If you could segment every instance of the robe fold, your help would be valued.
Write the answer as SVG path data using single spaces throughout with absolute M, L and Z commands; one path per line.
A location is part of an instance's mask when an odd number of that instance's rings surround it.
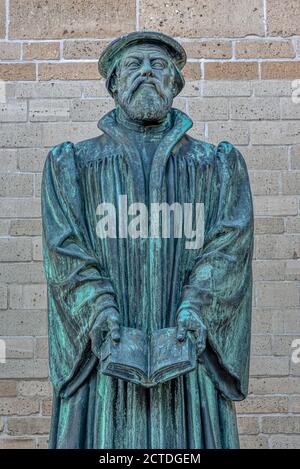
M 43 248 L 45 272 L 48 288 L 49 350 L 50 374 L 54 392 L 50 440 L 49 447 L 55 448 L 235 448 L 239 446 L 234 401 L 245 399 L 248 389 L 252 288 L 253 208 L 249 179 L 245 162 L 240 152 L 230 142 L 221 142 L 216 146 L 193 138 L 187 134 L 192 124 L 191 118 L 173 107 L 170 112 L 172 126 L 163 135 L 153 155 L 149 178 L 144 178 L 142 159 L 128 132 L 117 120 L 115 109 L 101 118 L 98 124 L 103 133 L 97 137 L 75 143 L 67 141 L 53 147 L 49 152 L 45 164 L 42 183 Z M 101 374 L 97 357 L 92 353 L 89 333 L 98 315 L 111 306 L 120 312 L 122 325 L 142 329 L 149 333 L 157 329 L 176 326 L 176 313 L 186 307 L 195 311 L 206 325 L 208 334 L 207 346 L 194 371 L 149 389 Z M 187 249 L 185 235 L 178 239 L 172 230 L 170 237 L 100 238 L 97 234 L 97 206 L 104 202 L 118 207 L 120 195 L 127 195 L 128 205 L 138 202 L 150 207 L 152 203 L 204 203 L 204 244 L 198 249 Z M 117 226 L 119 213 L 116 209 Z

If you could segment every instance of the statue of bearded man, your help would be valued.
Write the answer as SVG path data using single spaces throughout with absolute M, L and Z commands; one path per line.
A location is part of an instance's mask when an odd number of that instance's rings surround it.
M 247 169 L 241 153 L 227 141 L 215 145 L 193 138 L 187 133 L 193 124 L 188 115 L 171 105 L 184 86 L 184 79 L 181 71 L 186 62 L 186 54 L 181 45 L 171 37 L 152 31 L 130 33 L 111 42 L 99 58 L 99 70 L 115 103 L 115 108 L 99 119 L 98 126 L 102 133 L 93 138 L 74 143 L 68 141 L 55 145 L 48 154 L 44 168 L 42 188 L 43 240 L 44 263 L 48 289 L 50 374 L 54 390 L 50 448 L 237 448 L 239 444 L 234 401 L 245 399 L 248 387 L 252 284 L 253 209 Z M 104 339 L 119 343 L 121 327 L 137 328 L 148 334 L 163 328 L 176 327 L 178 341 L 184 342 L 191 333 L 194 338 L 197 350 L 197 364 L 194 370 L 148 388 L 101 372 L 99 350 Z M 168 237 L 147 235 L 133 237 L 120 235 L 101 237 L 97 235 L 98 205 L 105 203 L 118 208 L 120 196 L 126 196 L 127 205 L 136 204 L 150 209 L 151 204 L 202 204 L 204 211 L 203 244 L 187 249 L 187 236 L 178 237 L 172 228 Z

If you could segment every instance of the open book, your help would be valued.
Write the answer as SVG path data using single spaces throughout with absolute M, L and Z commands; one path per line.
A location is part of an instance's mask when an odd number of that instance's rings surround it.
M 110 337 L 107 338 L 100 349 L 100 366 L 103 374 L 126 380 L 147 387 L 151 387 L 174 378 L 178 376 L 189 372 L 195 369 L 196 365 L 196 352 L 195 345 L 189 333 L 185 341 L 181 342 L 177 340 L 176 328 L 166 328 L 154 331 L 151 335 L 147 335 L 144 331 L 132 328 L 123 327 L 120 329 L 121 335 L 120 341 L 116 343 L 112 341 Z

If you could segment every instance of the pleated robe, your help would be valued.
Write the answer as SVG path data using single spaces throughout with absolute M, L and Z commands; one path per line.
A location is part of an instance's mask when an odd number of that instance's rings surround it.
M 48 289 L 49 353 L 50 372 L 54 394 L 49 448 L 239 448 L 234 401 L 245 399 L 248 388 L 252 289 L 253 207 L 247 167 L 241 153 L 229 142 L 221 142 L 216 146 L 193 138 L 186 133 L 192 125 L 191 119 L 179 109 L 171 108 L 171 128 L 163 134 L 154 154 L 148 181 L 144 179 L 142 161 L 139 152 L 129 137 L 130 131 L 118 122 L 115 109 L 102 117 L 97 126 L 104 132 L 97 137 L 75 143 L 68 141 L 56 145 L 49 151 L 44 167 L 42 187 L 43 252 Z M 176 311 L 183 306 L 197 312 L 208 329 L 207 346 L 194 371 L 149 389 L 101 374 L 98 360 L 91 350 L 90 331 L 99 313 L 112 306 L 120 311 L 122 325 L 141 329 L 147 332 L 176 325 Z M 104 202 L 118 206 L 118 195 L 127 195 L 129 204 L 140 201 L 148 206 L 154 203 L 204 203 L 204 244 L 198 249 L 186 249 L 186 237 L 176 238 L 171 230 L 170 238 L 157 237 L 135 238 L 101 238 L 96 235 L 97 206 Z

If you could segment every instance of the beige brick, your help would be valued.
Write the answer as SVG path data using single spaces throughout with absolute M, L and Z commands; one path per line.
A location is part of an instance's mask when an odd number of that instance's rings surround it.
M 47 302 L 46 285 L 42 284 L 32 285 L 23 285 L 23 309 L 31 309 L 36 310 L 43 309 L 47 307 Z
M 272 79 L 289 80 L 287 79 L 293 80 L 299 78 L 300 74 L 300 60 L 296 61 L 281 61 L 275 62 L 276 61 L 264 62 L 261 63 L 261 78 L 269 80 Z
M 39 402 L 35 399 L 24 399 L 18 398 L 9 397 L 5 398 L 0 398 L 0 415 L 28 415 L 40 412 L 39 411 Z
M 42 174 L 40 173 L 34 175 L 34 193 L 35 197 L 40 197 L 41 195 L 41 194 Z M 42 260 L 42 258 L 34 257 L 33 256 L 34 260 Z M 39 255 L 39 254 L 34 253 L 34 256 Z M 39 252 L 38 250 L 37 253 Z
M 27 105 L 26 101 L 14 101 L 10 100 L 9 102 L 4 103 L 0 103 L 0 121 L 3 122 L 26 122 L 27 118 Z
M 297 235 L 271 235 L 257 235 L 255 239 L 255 258 L 260 259 L 295 259 L 300 257 L 300 237 Z
M 47 337 L 37 337 L 35 340 L 35 354 L 36 358 L 48 359 L 48 341 Z
M 13 283 L 17 282 L 22 283 L 25 277 L 28 282 L 38 283 L 45 282 L 45 278 L 43 266 L 43 262 L 36 262 L 32 263 L 0 263 L 0 282 Z
M 239 434 L 241 435 L 245 434 L 249 435 L 253 434 L 255 435 L 259 433 L 259 424 L 258 419 L 257 417 L 243 416 L 238 416 L 238 424 Z
M 7 286 L 5 285 L 0 285 L 0 309 L 6 309 L 7 307 L 7 298 L 8 300 L 7 293 Z
M 41 215 L 40 200 L 36 198 L 8 198 L 8 197 L 4 199 L 0 199 L 0 217 L 8 218 L 9 217 L 14 218 L 18 218 L 22 217 L 27 218 L 39 218 Z
M 236 80 L 232 81 L 220 80 L 215 81 L 211 80 L 212 81 L 203 81 L 203 96 L 209 96 L 213 97 L 222 96 L 226 96 L 230 97 L 235 96 L 250 96 L 251 92 L 251 88 L 250 83 L 252 82 Z
M 260 58 L 290 58 L 295 56 L 291 41 L 289 40 L 245 40 L 241 41 L 238 41 L 235 46 L 235 54 L 236 58 L 251 58 L 255 59 Z
M 23 310 L 13 311 L 12 310 L 6 312 L 0 311 L 1 327 L 1 334 L 4 336 L 23 336 L 38 335 L 42 336 L 47 334 L 47 317 L 46 312 L 42 311 L 21 311 Z
M 252 334 L 268 334 L 272 333 L 275 334 L 279 334 L 284 333 L 284 319 L 281 311 L 273 309 L 259 308 L 252 308 Z
M 272 0 L 271 2 L 267 2 L 267 32 L 269 35 L 280 36 L 288 36 L 296 34 L 300 34 L 300 27 L 298 19 L 300 15 L 300 3 L 296 0 Z
M 299 169 L 300 171 L 300 145 L 296 145 L 298 146 L 293 146 L 291 149 L 291 165 L 292 169 Z
M 40 59 L 45 60 L 54 60 L 60 58 L 60 46 L 59 42 L 53 43 L 55 42 L 43 42 L 39 43 L 36 42 L 32 43 L 23 43 L 23 60 L 29 61 L 30 60 L 36 60 Z
M 36 438 L 36 449 L 48 449 L 49 439 L 49 437 L 38 437 L 40 438 Z
M 18 382 L 18 392 L 19 396 L 28 397 L 32 397 L 36 398 L 39 397 L 46 398 L 51 397 L 52 391 L 51 384 L 47 381 L 34 381 L 30 380 L 32 381 L 22 381 Z
M 0 44 L 0 60 L 16 60 L 20 59 L 21 47 L 20 43 L 3 42 L 1 43 Z
M 265 378 L 251 378 L 250 381 L 249 392 L 256 394 L 286 394 L 295 393 L 299 391 L 300 382 L 300 378 L 288 377 L 284 377 L 284 379 L 281 377 L 275 378 L 277 377 L 269 377 Z
M 293 89 L 292 86 L 292 82 L 289 80 L 276 80 L 272 79 L 270 80 L 263 80 L 255 81 L 251 82 L 254 96 L 274 96 L 278 97 L 283 96 L 287 96 L 291 97 Z
M 258 307 L 293 307 L 299 305 L 300 295 L 299 287 L 296 282 L 279 282 L 274 281 L 270 282 L 256 282 L 256 295 L 257 303 Z
M 66 59 L 76 60 L 81 59 L 98 59 L 100 55 L 105 48 L 108 44 L 108 41 L 99 41 L 77 40 L 71 41 L 64 41 L 63 50 L 63 58 Z
M 0 131 L 0 140 L 3 147 L 33 147 L 41 144 L 42 140 L 42 127 L 38 124 L 28 124 L 20 123 L 14 124 L 10 123 L 1 124 Z
M 243 449 L 267 449 L 268 447 L 268 441 L 267 437 L 262 435 L 252 436 L 248 436 L 242 435 L 240 438 L 240 448 Z
M 287 280 L 300 280 L 300 259 L 296 259 L 294 260 L 287 260 L 286 263 L 285 275 Z
M 276 435 L 278 436 L 273 436 L 270 441 L 271 443 L 271 448 L 274 449 L 299 449 L 300 447 L 300 439 L 299 435 L 286 435 L 288 436 L 280 435 Z
M 23 174 L 5 173 L 7 174 L 0 173 L 0 197 L 27 197 L 33 195 L 33 175 L 27 174 Z
M 258 78 L 258 64 L 255 62 L 205 62 L 204 67 L 204 78 L 207 80 L 252 80 Z
M 1 380 L 0 383 L 0 397 L 16 397 L 17 395 L 17 382 L 13 380 Z
M 38 66 L 38 79 L 47 81 L 52 80 L 98 80 L 100 76 L 98 71 L 98 67 L 97 62 L 84 62 L 80 63 L 78 62 L 76 63 L 40 63 Z
M 34 99 L 29 101 L 29 120 L 33 122 L 38 122 L 49 121 L 53 122 L 62 121 L 68 121 L 70 116 L 70 104 L 69 100 L 65 99 Z
M 196 81 L 187 81 L 183 89 L 178 96 L 181 97 L 189 97 L 187 98 L 194 97 L 199 97 L 201 91 L 200 88 L 199 81 L 195 80 Z
M 5 363 L 1 364 L 0 371 L 0 379 L 12 379 L 23 378 L 21 379 L 30 378 L 33 376 L 33 359 L 23 359 L 17 358 L 19 359 L 7 359 Z M 1 413 L 1 401 L 0 403 L 0 415 Z
M 31 260 L 32 256 L 31 240 L 27 239 L 2 238 L 1 238 L 0 241 L 0 261 L 5 262 L 9 262 L 13 261 L 17 262 Z
M 10 229 L 9 234 L 12 236 L 34 236 L 41 235 L 42 230 L 41 221 L 40 219 L 16 219 L 11 221 Z
M 21 148 L 17 150 L 18 162 L 18 166 L 20 171 L 31 172 L 42 172 L 43 168 L 46 157 L 48 153 L 48 150 L 44 148 Z
M 185 80 L 197 80 L 201 78 L 201 76 L 200 63 L 194 62 L 187 62 L 183 70 L 183 73 Z
M 291 120 L 292 121 L 282 121 L 279 123 L 275 121 L 269 121 L 251 122 L 249 123 L 251 135 L 251 144 L 262 144 L 269 145 L 280 144 L 278 145 L 287 144 L 292 144 L 299 143 L 300 141 L 299 123 Z
M 33 377 L 36 378 L 48 378 L 49 376 L 49 368 L 48 359 L 37 359 L 35 360 L 34 361 L 34 370 Z
M 251 376 L 285 376 L 289 375 L 289 357 L 282 357 L 260 356 L 252 356 L 250 364 L 250 372 Z
M 288 398 L 284 396 L 249 396 L 246 400 L 236 403 L 236 408 L 239 413 L 285 413 L 288 411 Z
M 131 31 L 135 29 L 135 0 L 126 0 L 121 3 L 115 0 L 87 0 L 83 1 L 65 0 L 63 6 L 59 0 L 53 0 L 49 2 L 46 0 L 28 0 L 25 5 L 22 0 L 11 0 L 10 36 L 13 38 L 32 39 L 50 39 L 80 37 L 113 37 Z
M 269 335 L 252 335 L 251 340 L 251 355 L 253 356 L 266 355 L 270 355 L 272 350 L 272 343 L 271 336 Z
M 284 219 L 282 218 L 273 218 L 269 217 L 271 218 L 255 218 L 255 234 L 279 234 L 284 232 Z M 276 265 L 281 268 L 282 267 L 282 263 L 278 263 L 275 261 Z M 271 265 L 270 263 L 271 269 L 272 267 L 273 261 L 271 261 Z M 264 265 L 263 263 L 262 266 Z
M 11 64 L 2 63 L 0 66 L 0 80 L 10 81 L 23 80 L 21 81 L 30 80 L 36 80 L 36 65 L 33 63 L 24 64 L 18 63 L 9 63 Z
M 280 115 L 279 100 L 274 98 L 265 98 L 233 98 L 230 103 L 230 115 L 232 119 L 241 120 L 246 120 L 279 119 Z
M 300 217 L 294 216 L 292 217 L 286 217 L 285 222 L 286 232 L 289 233 L 300 233 Z
M 35 441 L 34 439 L 26 438 L 12 438 L 2 437 L 4 438 L 0 438 L 0 449 L 34 449 L 35 447 Z
M 291 396 L 290 399 L 290 411 L 293 413 L 300 413 L 300 395 L 296 395 L 298 396 Z M 299 387 L 298 390 L 299 392 Z
M 284 119 L 300 119 L 300 104 L 298 103 L 293 102 L 293 100 L 289 97 L 285 97 L 281 98 L 281 118 Z
M 278 171 L 271 172 L 269 171 L 249 171 L 249 175 L 250 179 L 252 194 L 255 195 L 274 195 L 279 194 L 280 190 L 280 179 Z
M 49 399 L 42 402 L 42 415 L 49 416 L 51 416 L 52 410 L 52 400 Z
M 42 239 L 40 238 L 34 238 L 33 241 L 33 260 L 43 261 L 42 244 Z
M 228 119 L 228 100 L 225 98 L 191 98 L 188 103 L 188 107 L 189 111 L 188 113 L 192 120 L 197 121 L 223 120 Z
M 298 212 L 297 201 L 297 197 L 283 196 L 255 196 L 254 199 L 254 212 L 256 216 L 277 216 L 296 215 Z
M 206 58 L 217 58 L 215 59 L 232 58 L 232 45 L 230 41 L 222 41 L 213 40 L 211 41 L 196 41 L 182 42 L 182 46 L 183 46 L 187 54 L 188 58 L 193 58 L 197 59 Z
M 27 435 L 44 434 L 49 432 L 50 428 L 50 419 L 47 417 L 25 417 L 21 418 L 8 418 L 7 424 L 8 432 L 9 434 L 23 436 Z
M 17 150 L 15 149 L 0 149 L 0 160 L 1 168 L 3 172 L 15 172 L 17 169 Z
M 99 133 L 96 122 L 92 123 L 88 122 L 87 123 L 83 122 L 78 123 L 54 123 L 44 124 L 43 139 L 43 144 L 48 147 L 51 147 L 59 142 L 67 141 L 67 140 L 75 142 L 97 136 Z
M 5 339 L 6 345 L 6 358 L 9 359 L 19 358 L 22 359 L 29 358 L 33 358 L 33 337 L 10 337 Z
M 2 219 L 2 221 L 0 218 L 0 236 L 7 236 L 9 234 L 10 226 L 10 220 L 6 220 Z
M 295 309 L 290 309 L 285 312 L 284 321 L 284 329 L 285 333 L 291 334 L 295 334 L 295 331 L 300 331 L 300 321 L 299 308 L 293 308 Z
M 192 136 L 193 138 L 205 140 L 205 124 L 203 123 L 198 122 L 194 122 L 193 126 L 188 132 L 188 134 Z
M 22 83 L 20 82 L 16 84 L 16 98 L 52 98 L 50 99 L 58 98 L 64 98 L 81 97 L 81 83 L 77 82 L 36 82 L 32 83 L 26 82 Z
M 5 37 L 5 27 L 6 11 L 5 0 L 1 0 L 0 3 L 0 37 L 3 38 Z
M 218 142 L 226 140 L 236 145 L 247 145 L 249 142 L 249 132 L 248 123 L 244 122 L 208 122 L 208 137 L 209 141 L 215 144 L 220 143 Z
M 283 189 L 283 193 L 289 195 L 300 194 L 300 171 L 294 171 L 290 172 L 284 172 L 282 176 Z
M 113 101 L 108 92 L 105 85 L 105 81 L 103 80 L 98 80 L 100 81 L 96 81 L 84 82 L 82 86 L 82 96 L 84 99 L 87 98 L 103 98 L 101 97 L 109 98 L 112 102 L 113 104 Z M 187 82 L 185 88 L 190 85 L 194 82 Z
M 277 146 L 260 146 L 257 145 L 253 146 L 243 147 L 241 150 L 249 170 L 281 170 L 288 169 L 288 160 L 287 147 Z
M 90 99 L 84 100 L 76 99 L 72 101 L 71 112 L 70 116 L 72 121 L 94 121 L 98 120 L 100 116 L 106 113 L 115 107 L 113 101 L 110 99 Z
M 274 337 L 273 335 L 273 340 L 272 351 L 275 356 L 288 356 L 291 354 L 292 350 L 292 344 L 293 340 L 297 338 L 297 337 L 289 335 L 275 335 Z
M 226 4 L 226 14 L 224 14 L 224 3 L 219 0 L 215 0 L 205 3 L 200 3 L 196 0 L 187 0 L 183 2 L 178 1 L 161 2 L 157 0 L 150 2 L 141 0 L 140 5 L 140 25 L 141 29 L 154 29 L 176 36 L 198 37 L 201 30 L 201 37 L 237 37 L 252 34 L 260 35 L 264 34 L 263 23 L 263 11 L 261 2 L 257 0 L 234 0 Z M 241 18 L 248 19 L 241 22 Z M 209 21 L 208 18 L 213 18 L 213 21 Z

